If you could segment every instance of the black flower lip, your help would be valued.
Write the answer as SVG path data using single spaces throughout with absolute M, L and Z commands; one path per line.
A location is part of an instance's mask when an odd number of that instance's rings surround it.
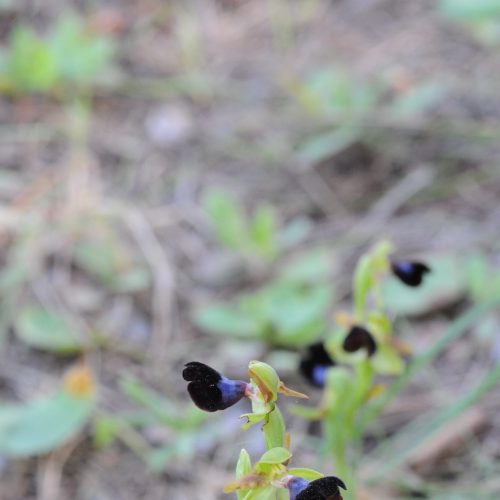
M 344 340 L 343 345 L 343 349 L 347 352 L 352 353 L 357 351 L 361 349 L 365 349 L 369 358 L 376 352 L 377 346 L 372 334 L 366 329 L 358 325 L 354 325 L 351 329 Z
M 432 270 L 424 263 L 416 261 L 411 261 L 402 260 L 391 262 L 391 268 L 393 273 L 404 283 L 409 286 L 414 287 L 419 286 L 422 282 L 425 274 L 429 273 Z
M 326 350 L 323 343 L 319 342 L 308 346 L 307 350 L 300 362 L 299 369 L 301 373 L 311 385 L 320 388 L 324 386 L 327 369 L 335 365 L 335 363 Z
M 337 477 L 333 476 L 328 476 L 309 482 L 302 478 L 293 476 L 287 482 L 287 486 L 289 490 L 289 500 L 342 500 L 342 496 L 338 488 L 347 489 L 343 481 Z
M 186 364 L 182 374 L 184 379 L 190 382 L 187 387 L 189 393 L 195 405 L 201 409 L 208 412 L 214 412 L 219 410 L 223 410 L 235 404 L 245 395 L 248 384 L 242 381 L 228 379 L 212 368 L 202 363 L 193 361 Z

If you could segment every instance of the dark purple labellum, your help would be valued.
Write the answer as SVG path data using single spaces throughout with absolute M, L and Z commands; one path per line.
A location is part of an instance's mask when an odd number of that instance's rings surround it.
M 426 264 L 419 262 L 406 261 L 396 261 L 391 263 L 391 267 L 394 274 L 404 283 L 409 286 L 414 287 L 419 286 L 422 282 L 425 274 L 431 271 L 431 270 Z
M 307 483 L 298 493 L 293 492 L 297 496 L 292 496 L 293 481 L 295 478 L 289 481 L 288 485 L 290 493 L 290 500 L 343 500 L 339 490 L 339 487 L 346 490 L 346 486 L 342 480 L 334 476 L 327 476 Z M 289 487 L 292 482 L 292 488 Z
M 245 394 L 247 386 L 245 382 L 228 379 L 212 368 L 200 362 L 191 362 L 186 364 L 183 373 L 184 380 L 189 381 L 187 388 L 193 402 L 201 409 L 205 411 L 212 412 L 219 410 L 223 410 L 237 403 Z
M 376 351 L 377 346 L 375 341 L 372 335 L 369 331 L 364 328 L 360 326 L 353 326 L 344 340 L 343 345 L 343 349 L 347 352 L 355 352 L 361 349 L 365 349 L 370 358 Z
M 331 358 L 325 349 L 323 343 L 316 343 L 309 346 L 303 358 L 301 359 L 299 367 L 301 373 L 311 385 L 320 388 L 324 386 L 328 368 L 335 365 L 335 363 Z

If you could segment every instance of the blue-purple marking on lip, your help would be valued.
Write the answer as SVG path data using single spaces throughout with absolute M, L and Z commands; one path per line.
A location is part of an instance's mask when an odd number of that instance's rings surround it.
M 297 495 L 303 491 L 309 484 L 310 482 L 300 477 L 295 476 L 288 481 L 287 486 L 289 490 L 289 500 L 296 500 Z
M 307 350 L 302 358 L 300 362 L 299 369 L 301 373 L 311 385 L 319 388 L 323 387 L 326 380 L 326 376 L 328 368 L 333 367 L 335 363 L 326 350 L 322 341 L 308 346 Z
M 330 367 L 331 366 L 319 365 L 318 365 L 313 368 L 312 377 L 315 384 L 320 387 L 325 385 L 327 372 Z

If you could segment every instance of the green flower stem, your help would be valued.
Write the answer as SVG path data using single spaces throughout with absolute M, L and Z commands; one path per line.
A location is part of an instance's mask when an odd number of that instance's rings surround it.
M 346 415 L 338 415 L 333 418 L 329 418 L 326 422 L 326 431 L 330 446 L 331 451 L 335 462 L 335 474 L 343 480 L 347 487 L 347 492 L 343 493 L 344 500 L 354 500 L 356 497 L 356 478 L 353 469 L 349 463 L 347 456 L 348 437 L 342 431 Z
M 262 428 L 266 444 L 266 449 L 269 450 L 276 447 L 284 447 L 285 443 L 285 425 L 283 417 L 277 405 L 274 405 L 274 409 L 267 414 L 266 421 Z

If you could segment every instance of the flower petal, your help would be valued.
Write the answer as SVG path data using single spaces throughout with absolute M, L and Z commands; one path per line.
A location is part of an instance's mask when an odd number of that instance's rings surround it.
M 371 333 L 366 329 L 360 326 L 354 325 L 344 340 L 343 345 L 343 349 L 347 352 L 352 353 L 364 348 L 366 350 L 369 357 L 373 355 L 376 351 L 377 347 L 376 343 Z

